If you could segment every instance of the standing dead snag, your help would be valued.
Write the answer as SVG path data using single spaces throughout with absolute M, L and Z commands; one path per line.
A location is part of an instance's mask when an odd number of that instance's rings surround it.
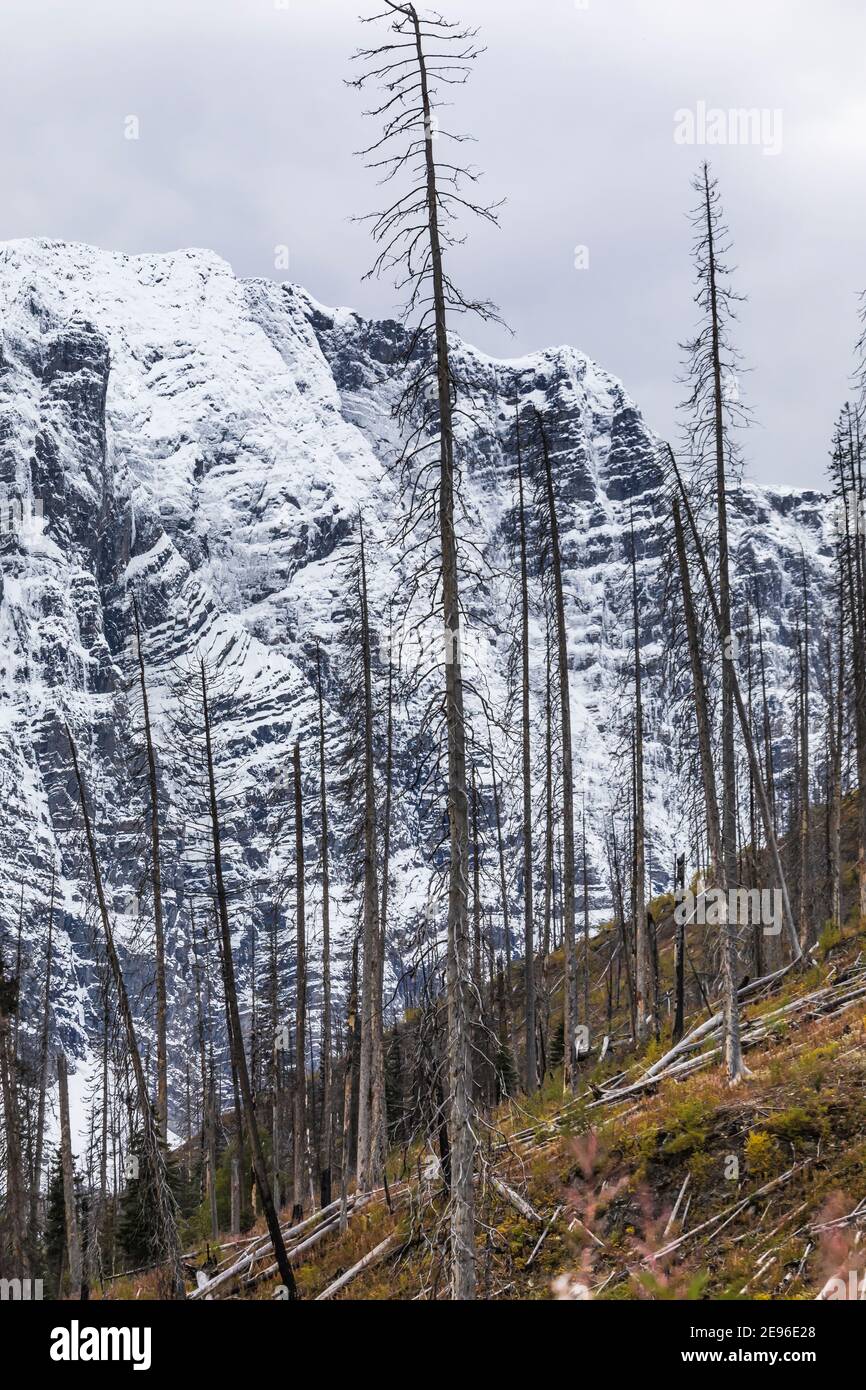
M 3 1108 L 6 1170 L 6 1204 L 10 1236 L 13 1277 L 24 1278 L 28 1271 L 25 1202 L 17 1077 L 17 1061 L 14 1039 L 13 1020 L 17 1018 L 19 1003 L 19 973 L 7 975 L 0 953 L 0 1096 Z
M 173 1297 L 185 1298 L 185 1289 L 177 1224 L 177 1205 L 167 1177 L 165 1161 L 149 1096 L 147 1081 L 136 1035 L 132 1012 L 110 921 L 87 798 L 78 759 L 77 748 L 68 725 L 66 731 L 84 826 L 88 854 L 105 942 L 106 954 L 116 994 L 135 1083 L 137 1102 L 141 1121 L 142 1149 L 150 1180 L 152 1198 L 155 1204 L 155 1225 L 161 1254 L 171 1270 Z
M 389 41 L 357 55 L 367 66 L 353 86 L 382 85 L 383 101 L 373 115 L 383 120 L 383 133 L 366 152 L 384 183 L 405 174 L 410 188 L 373 217 L 373 236 L 380 250 L 372 273 L 394 272 L 399 285 L 409 290 L 406 316 L 417 314 L 406 357 L 414 369 L 397 412 L 414 430 L 402 462 L 409 468 L 428 448 L 439 448 L 436 486 L 429 488 L 430 463 L 421 468 L 420 516 L 438 520 L 437 602 L 441 602 L 444 642 L 449 860 L 447 971 L 450 1151 L 452 1172 L 450 1207 L 452 1294 L 458 1300 L 475 1296 L 474 1166 L 476 1141 L 472 1118 L 472 1046 L 473 982 L 468 904 L 469 876 L 467 770 L 458 549 L 455 521 L 454 409 L 458 391 L 449 356 L 448 312 L 494 316 L 491 305 L 465 297 L 445 270 L 445 251 L 460 238 L 453 224 L 468 211 L 495 223 L 495 212 L 464 197 L 463 184 L 477 178 L 475 172 L 444 161 L 436 164 L 435 141 L 457 139 L 439 128 L 437 87 L 465 83 L 478 52 L 474 33 L 433 14 L 421 20 L 414 5 L 385 0 L 385 11 L 373 19 L 389 23 Z
M 322 958 L 322 1044 L 321 1067 L 322 1081 L 320 1143 L 320 1201 L 323 1208 L 331 1203 L 333 1140 L 332 1066 L 331 1036 L 332 1032 L 331 1009 L 330 910 L 329 837 L 328 807 L 325 756 L 325 741 L 321 657 L 320 649 L 317 643 L 316 654 L 317 688 L 319 731 L 319 762 L 322 876 L 322 917 L 323 935 Z
M 535 414 L 542 449 L 544 499 L 552 572 L 560 704 L 563 817 L 563 941 L 565 957 L 564 1008 L 563 1029 L 564 1089 L 574 1091 L 577 1082 L 576 1059 L 577 988 L 576 973 L 575 900 L 574 786 L 568 653 L 559 527 L 550 447 L 541 417 Z
M 293 1222 L 300 1222 L 303 1218 L 306 1139 L 306 956 L 303 807 L 300 754 L 300 746 L 296 741 L 293 757 L 293 775 L 295 818 L 296 928 L 296 1074 L 294 1108 L 293 1195 Z
M 833 482 L 841 524 L 839 530 L 840 603 L 844 614 L 847 609 L 847 625 L 850 637 L 851 661 L 849 671 L 854 720 L 858 794 L 858 836 L 857 853 L 860 919 L 866 921 L 866 524 L 866 500 L 863 478 L 860 410 L 847 403 L 835 430 L 833 457 Z M 866 366 L 862 366 L 861 384 L 866 386 Z
M 69 1106 L 67 1062 L 63 1052 L 57 1052 L 56 1067 L 58 1082 L 60 1121 L 60 1147 L 63 1189 L 66 1243 L 70 1297 L 75 1300 L 80 1300 L 83 1292 L 83 1264 L 76 1195 Z
M 525 1016 L 525 1068 L 527 1092 L 531 1094 L 537 1087 L 534 932 L 533 909 L 532 801 L 531 788 L 529 646 L 529 609 L 526 520 L 520 440 L 519 406 L 515 414 L 518 490 L 521 598 L 521 717 L 523 816 L 524 968 Z
M 281 1278 L 289 1299 L 296 1299 L 298 1295 L 275 1208 L 260 1138 L 243 1043 L 235 980 L 227 902 L 222 863 L 221 832 L 215 777 L 206 666 L 202 659 L 200 669 L 203 726 L 205 744 L 208 800 L 212 843 L 217 915 L 223 954 L 223 966 L 226 982 L 226 1004 L 230 1017 L 229 1040 L 234 1068 L 237 1076 L 247 1135 L 251 1150 L 256 1181 Z
M 686 544 L 679 501 L 674 497 L 673 506 L 674 532 L 687 635 L 703 789 L 712 879 L 715 884 L 721 881 L 721 869 L 722 855 L 720 822 L 712 748 L 710 716 L 702 661 L 698 623 L 691 582 Z
M 646 900 L 644 763 L 644 727 L 635 530 L 632 510 L 630 526 L 631 552 L 631 579 L 635 708 L 634 761 L 634 907 L 636 954 L 636 1018 L 637 1038 L 642 1041 L 648 1036 L 650 1023 L 655 1015 L 656 1003 L 653 986 L 652 956 Z
M 53 957 L 53 932 L 56 884 L 56 866 L 52 864 L 48 917 L 42 1023 L 40 1041 L 35 1149 L 34 1154 L 30 1198 L 29 1224 L 31 1252 L 36 1250 L 38 1230 L 38 1201 L 41 1182 L 45 1124 L 45 1114 L 48 1079 L 50 1024 L 50 1003 Z
M 738 358 L 729 340 L 728 329 L 738 298 L 724 278 L 730 273 L 722 259 L 729 248 L 717 186 L 706 161 L 692 184 L 700 200 L 692 218 L 695 231 L 694 255 L 698 287 L 696 301 L 705 318 L 698 336 L 687 345 L 690 393 L 686 406 L 689 413 L 688 438 L 696 463 L 709 465 L 715 485 L 715 518 L 718 542 L 718 594 L 722 699 L 721 728 L 723 886 L 729 897 L 738 884 L 736 758 L 734 731 L 737 640 L 733 631 L 727 507 L 727 472 L 735 456 L 731 426 L 747 418 L 736 388 Z M 729 1080 L 736 1083 L 745 1072 L 739 1040 L 739 1015 L 736 991 L 737 955 L 737 926 L 729 911 L 723 928 L 722 957 L 726 1014 L 725 1050 Z
M 157 776 L 137 599 L 133 598 L 137 656 L 145 738 L 150 808 L 151 868 L 153 892 L 156 960 L 155 967 L 157 1060 L 157 1111 L 161 1142 L 166 1143 L 168 1122 L 167 1045 L 167 1012 L 164 921 L 162 900 L 161 861 Z
M 346 770 L 342 792 L 354 824 L 353 845 L 362 867 L 361 894 L 362 920 L 360 1014 L 360 1049 L 358 1071 L 357 1177 L 359 1190 L 368 1191 L 376 1184 L 385 1156 L 384 1117 L 384 1056 L 382 1032 L 380 901 L 378 883 L 378 835 L 374 748 L 374 717 L 372 671 L 372 640 L 367 588 L 366 543 L 363 523 L 359 521 L 359 544 L 350 566 L 350 587 L 357 602 L 357 619 L 351 623 L 346 639 L 347 665 L 346 723 L 349 734 L 345 757 Z
M 774 819 L 752 734 L 751 725 L 739 687 L 739 682 L 735 670 L 733 684 L 735 702 L 740 724 L 741 733 L 753 775 L 767 843 L 782 896 L 785 924 L 794 962 L 803 959 L 774 826 Z M 668 456 L 674 473 L 701 571 L 717 634 L 721 637 L 723 624 L 709 566 L 689 499 L 672 449 L 667 445 Z

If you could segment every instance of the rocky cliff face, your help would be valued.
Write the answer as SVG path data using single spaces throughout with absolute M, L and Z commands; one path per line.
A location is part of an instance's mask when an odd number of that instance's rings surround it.
M 207 916 L 209 891 L 195 734 L 183 721 L 181 688 L 203 654 L 227 693 L 218 731 L 218 776 L 225 805 L 226 857 L 237 951 L 248 982 L 254 938 L 274 919 L 274 886 L 291 861 L 291 822 L 285 825 L 292 745 L 300 739 L 309 794 L 307 832 L 313 953 L 317 942 L 315 649 L 324 651 L 329 760 L 339 772 L 342 665 L 335 637 L 351 616 L 344 566 L 360 510 L 369 532 L 371 601 L 383 655 L 389 596 L 408 594 L 411 567 L 394 546 L 401 501 L 393 464 L 402 443 L 391 411 L 401 388 L 403 335 L 399 325 L 323 308 L 296 286 L 236 279 L 227 264 L 208 251 L 129 257 L 78 245 L 27 240 L 0 247 L 0 486 L 25 516 L 7 510 L 0 542 L 0 929 L 7 956 L 21 931 L 30 997 L 39 974 L 53 874 L 57 906 L 56 1027 L 68 1050 L 82 1057 L 97 1008 L 94 920 L 64 730 L 67 721 L 80 745 L 120 942 L 147 1035 L 152 957 L 132 620 L 132 597 L 139 599 L 159 751 L 173 1010 L 171 1045 L 179 1067 L 189 1044 L 190 915 Z M 659 888 L 685 831 L 681 795 L 671 774 L 679 721 L 660 661 L 666 635 L 661 578 L 671 541 L 654 437 L 622 386 L 575 349 L 561 348 L 502 363 L 459 344 L 456 362 L 465 391 L 459 428 L 466 569 L 480 572 L 466 587 L 470 675 L 493 713 L 509 843 L 516 813 L 498 721 L 508 708 L 516 510 L 514 407 L 538 407 L 548 424 L 562 515 L 577 785 L 586 802 L 595 905 L 603 907 L 606 881 L 601 814 L 616 782 L 616 758 L 628 712 L 629 526 L 634 515 L 642 599 L 642 654 L 653 683 L 648 693 L 651 872 Z M 739 595 L 760 594 L 772 706 L 785 719 L 795 636 L 792 626 L 804 562 L 817 623 L 828 581 L 833 519 L 822 495 L 745 485 L 733 500 Z M 428 908 L 438 809 L 417 782 L 407 749 L 422 716 L 412 697 L 398 715 L 392 899 L 395 979 Z M 343 820 L 335 806 L 336 932 L 344 948 L 357 918 Z M 532 629 L 537 721 L 543 721 L 544 631 L 538 615 Z M 483 872 L 498 921 L 497 868 L 491 843 Z M 478 749 L 488 744 L 481 703 L 471 702 Z M 490 772 L 479 754 L 483 815 L 489 812 Z M 519 908 L 518 854 L 509 852 L 510 889 Z M 291 907 L 276 905 L 290 942 Z

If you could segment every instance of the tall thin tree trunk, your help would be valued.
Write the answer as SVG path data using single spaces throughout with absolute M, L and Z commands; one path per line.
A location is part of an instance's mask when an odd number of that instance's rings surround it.
M 525 513 L 519 411 L 519 406 L 515 413 L 519 502 L 520 567 L 521 581 L 521 706 L 523 821 L 522 827 L 523 849 L 525 1037 L 525 1086 L 531 1095 L 537 1087 L 535 951 L 534 946 L 532 828 L 530 710 L 529 633 L 529 608 L 526 517 Z
M 802 955 L 792 909 L 772 814 L 747 714 L 734 670 L 733 677 L 733 691 L 743 739 L 754 776 L 767 844 L 770 851 L 774 872 L 782 895 L 784 921 L 794 961 L 799 961 Z M 709 566 L 689 500 L 673 451 L 667 447 L 679 490 L 719 638 L 723 639 L 723 622 Z
M 347 1216 L 348 1183 L 351 1171 L 353 1116 L 353 1101 L 359 1049 L 358 1030 L 358 966 L 359 944 L 357 933 L 354 938 L 349 993 L 346 1008 L 346 1024 L 343 1116 L 341 1154 L 341 1207 L 340 1226 L 341 1232 L 346 1230 Z
M 722 835 L 724 887 L 729 894 L 738 884 L 736 799 L 736 760 L 734 738 L 734 689 L 736 642 L 732 627 L 726 476 L 726 439 L 724 417 L 714 218 L 712 213 L 709 168 L 704 164 L 704 182 L 707 234 L 716 476 L 716 500 L 719 552 L 719 603 L 722 649 L 722 707 L 721 730 L 723 803 L 722 810 Z M 728 1077 L 731 1082 L 739 1081 L 746 1069 L 742 1058 L 736 972 L 737 939 L 736 926 L 728 909 L 723 930 L 723 970 L 725 997 L 725 1049 Z
M 361 641 L 364 694 L 364 810 L 363 833 L 364 859 L 363 906 L 363 943 L 361 989 L 361 1044 L 359 1083 L 357 1178 L 360 1191 L 367 1191 L 375 1184 L 384 1156 L 382 1126 L 384 1117 L 383 1096 L 382 1000 L 378 997 L 380 930 L 380 914 L 378 884 L 378 848 L 373 726 L 373 708 L 370 629 L 366 577 L 366 555 L 363 526 L 361 522 L 359 588 Z
M 126 1039 L 128 1058 L 132 1068 L 142 1129 L 142 1143 L 145 1161 L 149 1169 L 153 1199 L 156 1204 L 155 1221 L 161 1253 L 169 1265 L 173 1297 L 180 1299 L 186 1296 L 177 1225 L 177 1205 L 168 1180 L 164 1157 L 150 1101 L 147 1080 L 138 1044 L 130 1002 L 116 949 L 106 901 L 89 809 L 75 743 L 68 725 L 66 731 L 78 793 L 90 863 L 108 959 Z
M 14 1043 L 14 1020 L 18 1015 L 19 975 L 6 976 L 0 955 L 0 1096 L 2 1100 L 5 1135 L 6 1191 L 6 1206 L 13 1277 L 26 1278 L 29 1268 L 27 1241 L 27 1230 L 17 1075 L 17 1059 Z
M 679 502 L 674 498 L 673 509 L 675 541 L 683 599 L 698 739 L 699 755 L 705 804 L 712 882 L 717 885 L 721 882 L 722 849 L 721 832 L 711 738 L 711 727 L 700 645 L 698 626 Z
M 143 713 L 150 809 L 151 871 L 153 894 L 155 939 L 155 985 L 156 1007 L 157 1073 L 157 1119 L 160 1136 L 163 1143 L 167 1141 L 168 1113 L 167 1047 L 167 1003 L 165 957 L 165 941 L 162 894 L 158 786 L 145 668 L 142 646 L 138 604 L 134 597 L 133 604 L 140 689 Z
M 221 935 L 227 984 L 228 1004 L 231 1020 L 230 1043 L 240 1088 L 246 1126 L 257 1184 L 281 1279 L 290 1299 L 297 1299 L 297 1289 L 286 1251 L 273 1199 L 259 1133 L 243 1045 L 233 963 L 227 901 L 222 864 L 221 831 L 215 777 L 206 669 L 202 660 L 200 671 L 208 783 L 208 794 L 219 926 Z
M 304 832 L 300 748 L 296 741 L 293 756 L 295 831 L 296 923 L 296 1043 L 295 1054 L 296 1076 L 294 1100 L 293 1200 L 293 1222 L 300 1222 L 303 1218 L 304 1202 L 303 1198 L 306 1163 L 306 932 L 305 909 Z
M 424 127 L 427 229 L 429 238 L 440 440 L 438 508 L 445 659 L 445 716 L 447 731 L 447 798 L 450 832 L 448 939 L 449 1059 L 451 1187 L 450 1216 L 452 1297 L 458 1301 L 475 1298 L 474 1168 L 476 1141 L 472 1118 L 472 982 L 470 933 L 468 915 L 468 821 L 467 776 L 457 543 L 454 522 L 454 439 L 451 372 L 447 331 L 445 280 L 439 222 L 439 202 L 434 146 L 436 135 L 420 21 L 415 5 L 405 7 L 414 29 L 420 103 Z
M 655 1011 L 652 962 L 646 906 L 644 768 L 643 742 L 644 738 L 642 680 L 634 518 L 631 514 L 631 550 L 635 723 L 634 751 L 634 911 L 636 954 L 636 1023 L 638 1040 L 643 1041 L 648 1035 L 650 1023 Z
M 45 1121 L 45 1111 L 48 1080 L 50 1024 L 50 1000 L 53 957 L 53 934 L 56 882 L 56 866 L 52 863 L 51 883 L 47 931 L 45 975 L 39 1057 L 39 1085 L 37 1107 L 35 1149 L 31 1187 L 29 1220 L 31 1251 L 35 1251 L 38 1233 L 38 1201 L 41 1184 Z
M 568 654 L 559 530 L 551 456 L 543 421 L 537 416 L 543 455 L 553 578 L 557 645 L 562 750 L 563 810 L 563 907 L 564 987 L 563 1035 L 564 1041 L 564 1090 L 575 1091 L 577 1079 L 575 1046 L 577 1015 L 575 916 L 575 870 L 573 762 Z
M 70 1297 L 74 1300 L 80 1300 L 82 1295 L 83 1275 L 83 1263 L 79 1228 L 72 1148 L 66 1059 L 62 1052 L 58 1052 L 56 1060 L 58 1083 L 61 1139 L 60 1145 L 64 1200 L 66 1244 L 69 1270 Z
M 321 662 L 321 654 L 317 643 L 317 687 L 319 726 L 319 755 L 322 879 L 322 913 L 323 935 L 322 962 L 322 1056 L 321 1060 L 322 1080 L 322 1116 L 320 1130 L 320 1201 L 323 1208 L 331 1203 L 333 1148 L 332 1052 L 330 923 L 329 826 L 325 753 L 325 738 Z

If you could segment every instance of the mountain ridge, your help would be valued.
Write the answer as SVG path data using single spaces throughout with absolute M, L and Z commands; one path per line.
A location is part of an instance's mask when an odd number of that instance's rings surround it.
M 359 509 L 370 519 L 371 605 L 381 624 L 395 580 L 392 538 L 401 503 L 392 467 L 403 443 L 392 411 L 400 391 L 404 332 L 396 320 L 366 320 L 349 309 L 328 309 L 299 287 L 263 279 L 239 280 L 221 257 L 202 249 L 134 256 L 39 239 L 3 243 L 0 253 L 0 486 L 27 503 L 42 500 L 45 520 L 39 535 L 2 537 L 0 628 L 0 777 L 6 814 L 0 829 L 0 926 L 7 945 L 17 934 L 21 887 L 34 990 L 53 863 L 59 869 L 58 978 L 52 1001 L 56 1032 L 73 1056 L 85 1057 L 98 1013 L 95 952 L 62 721 L 68 717 L 82 749 L 119 935 L 147 1034 L 150 960 L 141 844 L 132 822 L 143 801 L 133 767 L 139 734 L 128 686 L 132 677 L 131 595 L 139 597 L 161 760 L 170 956 L 178 1004 L 190 986 L 189 905 L 206 894 L 195 823 L 195 793 L 168 737 L 173 674 L 202 649 L 242 685 L 243 708 L 222 733 L 223 770 L 233 798 L 226 826 L 226 855 L 241 976 L 250 989 L 250 937 L 267 929 L 269 886 L 288 869 L 289 846 L 273 843 L 273 812 L 285 789 L 286 752 L 299 737 L 305 750 L 313 953 L 317 950 L 313 659 L 316 640 L 331 643 L 347 620 L 343 564 Z M 615 779 L 616 718 L 624 704 L 626 519 L 634 509 L 642 599 L 641 653 L 649 671 L 659 671 L 666 637 L 657 588 L 669 545 L 657 441 L 624 386 L 577 349 L 562 345 L 510 361 L 489 356 L 456 339 L 454 357 L 471 405 L 457 427 L 464 486 L 463 537 L 477 544 L 490 574 L 468 589 L 478 677 L 495 709 L 508 706 L 510 590 L 497 574 L 515 536 L 513 406 L 541 408 L 550 426 L 560 496 L 578 782 L 593 807 L 602 807 Z M 773 717 L 782 720 L 802 543 L 818 609 L 829 580 L 833 533 L 828 499 L 820 492 L 746 484 L 734 494 L 735 559 L 741 586 L 758 585 L 765 608 Z M 430 925 L 430 807 L 417 807 L 408 776 L 397 788 L 393 854 L 395 943 L 390 966 L 397 982 L 421 924 Z M 651 702 L 648 717 L 650 874 L 657 889 L 667 884 L 673 851 L 687 832 L 669 776 L 675 728 Z M 335 930 L 344 957 L 356 911 L 336 815 Z M 336 768 L 339 749 L 339 659 L 325 669 L 329 761 Z M 603 839 L 589 835 L 593 907 L 603 911 L 605 877 Z M 533 668 L 543 659 L 543 635 L 537 613 L 531 630 Z M 418 708 L 400 714 L 398 736 L 410 738 Z M 520 892 L 516 853 L 508 884 L 516 915 Z M 288 960 L 291 911 L 279 909 Z M 175 1031 L 169 1047 L 182 1057 L 190 1041 Z M 514 842 L 511 805 L 504 807 L 507 844 Z M 507 756 L 500 730 L 493 729 L 496 756 Z M 481 767 L 481 797 L 489 803 L 489 775 Z M 821 656 L 815 654 L 816 688 L 822 688 Z M 493 863 L 483 870 L 493 898 Z

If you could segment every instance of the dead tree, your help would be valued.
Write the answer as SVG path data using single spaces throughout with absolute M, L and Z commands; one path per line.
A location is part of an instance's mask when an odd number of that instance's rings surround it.
M 542 490 L 545 526 L 549 542 L 556 636 L 560 713 L 563 823 L 563 941 L 565 958 L 564 975 L 563 1028 L 564 1090 L 574 1091 L 577 1083 L 576 1058 L 577 991 L 576 971 L 575 900 L 574 787 L 568 652 L 558 515 L 549 442 L 541 416 L 535 413 L 543 461 Z
M 748 716 L 735 671 L 734 676 L 734 697 L 744 744 L 754 778 L 767 843 L 775 875 L 782 895 L 785 926 L 794 961 L 800 961 L 802 955 L 792 909 L 773 818 Z M 722 618 L 707 558 L 689 498 L 672 449 L 667 445 L 668 455 L 676 480 L 698 561 L 717 634 L 721 637 L 723 630 Z
M 458 546 L 455 518 L 456 469 L 454 419 L 457 390 L 448 341 L 448 314 L 474 312 L 490 318 L 492 306 L 463 296 L 446 270 L 446 251 L 461 237 L 455 223 L 468 211 L 495 222 L 495 212 L 468 200 L 462 186 L 476 174 L 436 157 L 436 141 L 452 138 L 439 128 L 437 89 L 466 81 L 477 53 L 473 33 L 434 14 L 421 19 L 414 5 L 385 0 L 385 10 L 373 18 L 388 24 L 388 39 L 381 45 L 358 54 L 366 69 L 353 85 L 361 89 L 375 83 L 383 89 L 382 101 L 372 115 L 384 122 L 381 135 L 365 153 L 385 183 L 404 175 L 410 187 L 373 218 L 373 236 L 380 250 L 372 273 L 392 273 L 408 294 L 406 317 L 415 319 L 405 358 L 414 368 L 397 413 L 406 421 L 423 417 L 404 457 L 416 463 L 428 448 L 438 449 L 438 477 L 431 491 L 429 464 L 420 470 L 425 481 L 418 505 L 438 529 L 437 595 L 445 645 L 444 717 L 447 734 L 446 796 L 449 827 L 449 864 L 447 988 L 449 1003 L 449 1113 L 452 1178 L 450 1204 L 452 1294 L 455 1299 L 472 1299 L 475 1292 L 474 1164 L 476 1144 L 472 1115 L 472 1039 L 473 991 L 469 910 L 467 766 Z
M 636 965 L 636 1023 L 638 1041 L 644 1041 L 648 1035 L 650 1022 L 655 1015 L 656 1002 L 654 998 L 652 953 L 646 904 L 644 754 L 643 688 L 641 660 L 635 530 L 632 510 L 630 527 L 631 549 L 631 580 L 634 682 L 634 906 Z
M 847 404 L 836 426 L 832 463 L 832 473 L 839 518 L 839 556 L 840 580 L 843 584 L 851 657 L 849 669 L 854 720 L 858 795 L 858 830 L 857 861 L 859 888 L 859 913 L 861 920 L 866 920 L 866 501 L 864 497 L 859 412 Z
M 303 1220 L 303 1194 L 306 1162 L 306 952 L 304 841 L 303 801 L 299 742 L 295 742 L 293 757 L 293 776 L 295 823 L 296 939 L 296 1075 L 294 1101 L 293 1176 L 293 1223 Z
M 149 1176 L 157 1243 L 162 1258 L 168 1263 L 174 1298 L 185 1298 L 185 1289 L 177 1224 L 177 1205 L 167 1176 L 163 1152 L 150 1100 L 146 1076 L 138 1044 L 131 1007 L 116 947 L 107 905 L 86 792 L 73 736 L 67 725 L 66 731 L 84 828 L 86 842 L 108 962 L 126 1040 L 126 1047 L 135 1082 L 136 1100 L 140 1116 L 142 1148 Z
M 158 785 L 140 622 L 137 600 L 133 597 L 133 605 L 140 692 L 142 704 L 149 797 L 149 819 L 155 938 L 155 974 L 157 1065 L 157 1113 L 161 1142 L 166 1143 L 168 1123 L 167 1036 L 167 1009 L 164 924 L 162 894 Z
M 525 1043 L 525 1081 L 527 1092 L 531 1094 L 537 1087 L 534 926 L 533 907 L 532 799 L 531 776 L 530 711 L 529 626 L 529 603 L 526 517 L 520 435 L 519 406 L 515 411 L 518 493 L 521 602 L 521 715 L 523 812 L 522 827 L 523 849 Z
M 318 715 L 319 725 L 319 782 L 321 829 L 322 891 L 322 918 L 323 934 L 322 957 L 322 996 L 321 1113 L 319 1166 L 320 1170 L 320 1201 L 323 1208 L 331 1203 L 331 1177 L 333 1150 L 332 1051 L 330 925 L 329 831 L 321 657 L 320 649 L 317 643 L 316 654 Z
M 695 298 L 704 319 L 696 337 L 686 346 L 689 372 L 688 439 L 696 465 L 711 464 L 715 495 L 715 522 L 718 546 L 718 593 L 722 698 L 721 727 L 723 886 L 729 896 L 738 884 L 736 758 L 734 731 L 737 640 L 733 632 L 727 500 L 727 474 L 735 454 L 730 428 L 745 418 L 736 381 L 740 363 L 730 341 L 729 328 L 738 298 L 726 280 L 730 272 L 723 259 L 729 249 L 728 231 L 724 224 L 717 185 L 705 161 L 693 184 L 700 201 L 692 217 L 695 230 L 694 256 L 698 289 Z M 736 922 L 725 921 L 722 949 L 726 1012 L 725 1049 L 729 1080 L 736 1083 L 745 1073 L 739 1034 L 739 1010 L 736 991 L 737 955 Z
M 45 975 L 42 1010 L 42 1022 L 40 1038 L 36 1130 L 31 1181 L 29 1222 L 31 1250 L 35 1252 L 38 1232 L 38 1202 L 41 1183 L 45 1125 L 45 1114 L 48 1083 L 50 1026 L 50 1000 L 53 959 L 53 933 L 56 886 L 56 866 L 52 863 L 46 946 Z
M 6 973 L 2 956 L 0 952 L 0 1097 L 3 1106 L 6 1171 L 6 1206 L 10 1237 L 12 1273 L 15 1278 L 25 1278 L 28 1272 L 27 1230 L 17 1071 L 17 1058 L 14 1043 L 14 1021 L 18 1014 L 19 1004 L 19 974 Z
M 709 849 L 711 878 L 714 884 L 720 884 L 722 859 L 721 832 L 712 745 L 712 731 L 702 657 L 697 613 L 692 589 L 687 550 L 679 500 L 675 497 L 673 501 L 673 514 L 675 541 L 679 571 L 691 672 L 693 696 Z
M 210 819 L 217 915 L 223 954 L 228 1009 L 230 1017 L 229 1041 L 233 1064 L 238 1080 L 247 1136 L 251 1151 L 256 1182 L 281 1279 L 289 1299 L 297 1299 L 297 1289 L 287 1255 L 273 1198 L 260 1138 L 243 1043 L 235 979 L 227 898 L 223 872 L 220 817 L 216 786 L 207 673 L 204 659 L 200 661 L 201 703 L 206 762 L 208 810 Z
M 366 543 L 363 522 L 359 522 L 359 546 L 351 561 L 349 585 L 357 604 L 356 618 L 350 622 L 346 638 L 346 695 L 344 715 L 348 733 L 344 762 L 343 797 L 353 822 L 352 845 L 361 855 L 362 947 L 360 1005 L 360 1041 L 356 1172 L 359 1190 L 368 1191 L 374 1186 L 384 1161 L 384 1052 L 382 1042 L 382 1014 L 380 954 L 381 945 L 378 876 L 378 821 L 375 770 L 372 641 L 367 586 Z
M 799 752 L 800 785 L 799 789 L 800 815 L 798 840 L 799 874 L 799 932 L 801 948 L 806 953 L 817 938 L 811 911 L 811 879 L 810 862 L 811 846 L 810 769 L 810 693 L 809 670 L 810 643 L 809 612 L 805 556 L 802 556 L 803 597 L 803 630 L 801 635 L 798 623 L 796 635 L 798 686 L 797 695 L 800 739 Z
M 60 1119 L 60 1147 L 64 1202 L 66 1245 L 70 1294 L 73 1300 L 81 1300 L 83 1288 L 83 1264 L 78 1215 L 72 1147 L 68 1090 L 68 1078 L 66 1058 L 62 1052 L 57 1052 L 56 1067 L 58 1082 Z

